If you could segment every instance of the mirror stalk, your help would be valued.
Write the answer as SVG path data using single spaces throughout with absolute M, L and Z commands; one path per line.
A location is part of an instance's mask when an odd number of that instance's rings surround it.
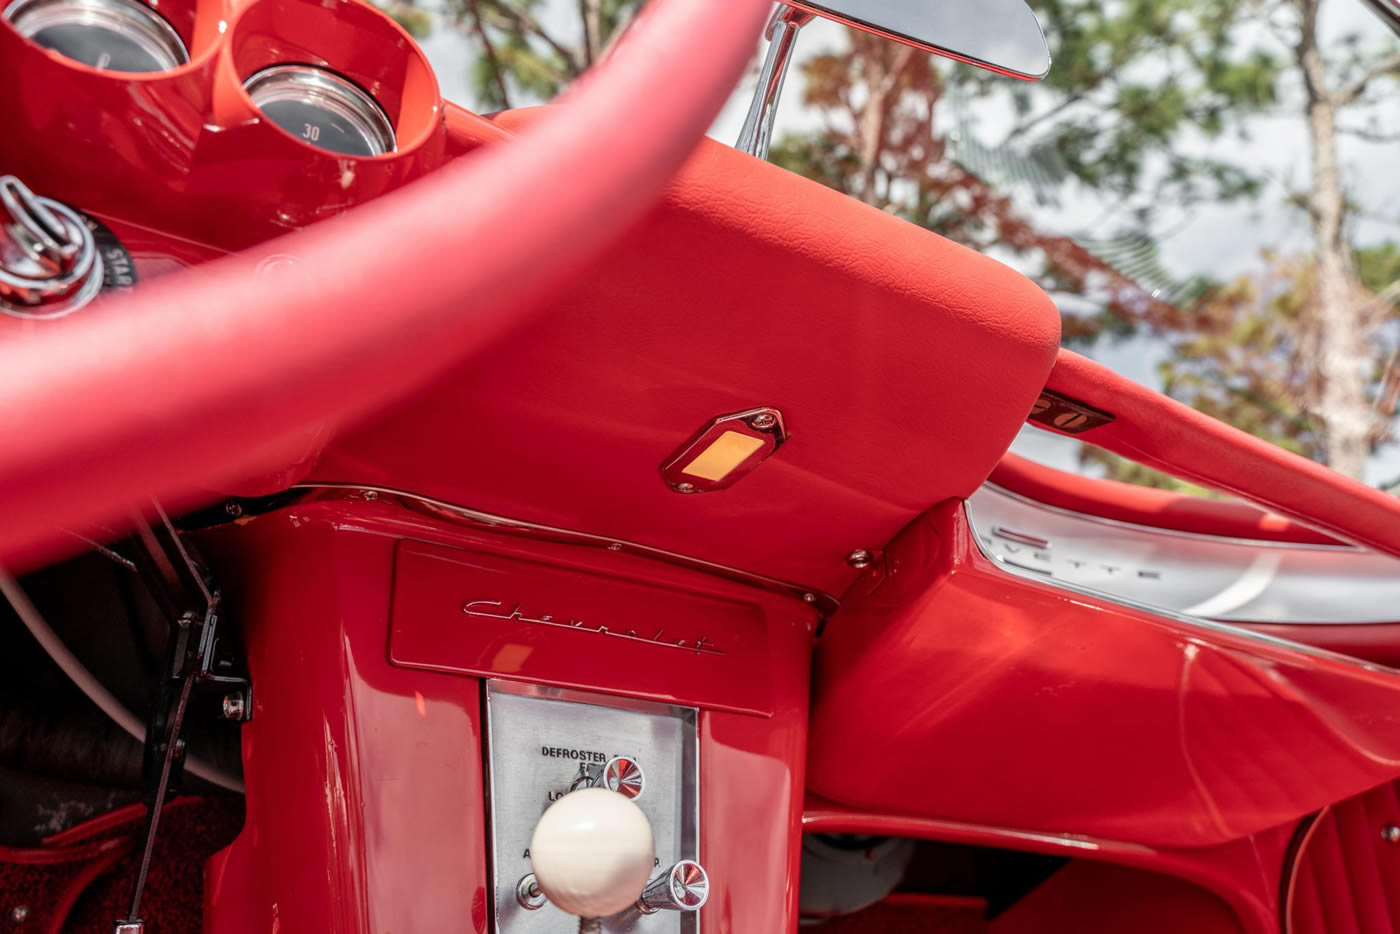
M 764 160 L 768 159 L 775 117 L 787 74 L 790 67 L 798 31 L 812 19 L 814 14 L 780 3 L 775 9 L 767 30 L 769 44 L 755 94 L 736 145 L 739 150 Z

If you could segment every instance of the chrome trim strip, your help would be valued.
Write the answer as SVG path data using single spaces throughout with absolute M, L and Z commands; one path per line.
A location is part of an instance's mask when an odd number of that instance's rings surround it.
M 824 619 L 838 610 L 839 600 L 828 593 L 766 576 L 643 544 L 496 515 L 393 488 L 347 483 L 300 483 L 291 488 L 301 490 L 350 492 L 372 500 L 391 495 L 407 508 L 417 507 L 428 514 L 464 525 L 560 543 L 605 549 L 610 552 L 631 554 L 716 576 L 738 583 L 799 600 L 814 607 Z
M 1306 543 L 1224 536 L 1144 525 L 1080 512 L 1048 504 L 989 481 L 983 487 L 1042 510 L 1084 522 L 1131 530 L 1143 530 L 1169 537 L 1178 537 L 1216 543 L 1226 543 L 1256 547 L 1275 547 L 1304 550 L 1368 552 L 1357 546 L 1339 542 L 1334 544 Z
M 1387 675 L 1400 674 L 1400 670 L 1376 664 L 1365 660 L 1250 629 L 1244 626 L 1191 616 L 1067 581 L 1028 571 L 1010 564 L 987 550 L 968 509 L 968 502 L 963 502 L 964 513 L 973 532 L 972 538 L 979 552 L 991 563 L 1009 575 L 1038 582 L 1060 590 L 1094 598 L 1115 605 L 1147 613 L 1187 628 L 1246 639 L 1264 645 L 1314 657 L 1343 663 L 1365 671 Z
M 1309 625 L 1384 624 L 1400 622 L 1400 560 L 1352 545 L 1259 541 L 1172 530 L 1082 514 L 1045 504 L 988 483 L 968 498 L 967 513 L 983 550 L 1014 572 L 1087 587 L 1095 591 L 1195 618 L 1210 618 L 1228 622 Z

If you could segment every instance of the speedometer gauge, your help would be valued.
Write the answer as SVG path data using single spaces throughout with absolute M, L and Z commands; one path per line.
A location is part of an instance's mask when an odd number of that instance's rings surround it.
M 170 70 L 187 63 L 189 59 L 185 44 L 168 22 L 152 9 L 134 0 L 14 0 L 4 11 L 3 16 L 25 37 L 72 60 L 103 70 L 122 72 L 157 72 Z
M 359 86 L 335 73 L 315 66 L 287 64 L 266 68 L 252 75 L 244 85 L 253 101 L 271 122 L 309 144 L 336 153 L 355 156 L 375 156 L 394 151 L 396 144 L 393 126 L 379 104 Z

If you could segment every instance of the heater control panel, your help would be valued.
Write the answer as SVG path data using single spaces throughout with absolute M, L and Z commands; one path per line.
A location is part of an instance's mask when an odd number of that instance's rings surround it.
M 674 896 L 671 876 L 702 871 L 694 863 L 699 857 L 697 710 L 548 687 L 493 680 L 486 682 L 486 722 L 489 812 L 492 852 L 495 930 L 501 934 L 561 934 L 575 929 L 578 921 L 548 902 L 534 886 L 529 848 L 536 823 L 553 801 L 583 787 L 601 787 L 630 797 L 651 822 L 655 847 L 653 880 L 675 904 L 659 906 L 683 908 L 686 895 Z M 602 931 L 650 934 L 696 934 L 700 915 L 692 910 L 650 910 L 645 903 L 602 920 Z

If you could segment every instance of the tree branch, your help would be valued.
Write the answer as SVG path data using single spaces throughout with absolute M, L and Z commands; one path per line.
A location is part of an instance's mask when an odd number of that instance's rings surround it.
M 563 59 L 573 76 L 581 75 L 585 68 L 585 63 L 581 61 L 576 50 L 563 45 L 547 32 L 528 10 L 497 0 L 492 0 L 487 8 L 483 11 L 486 17 L 491 19 L 491 25 L 497 28 L 527 32 L 542 40 Z M 505 18 L 507 22 L 491 17 L 493 13 Z
M 1364 92 L 1371 81 L 1383 77 L 1400 75 L 1400 52 L 1396 52 L 1376 62 L 1356 79 L 1336 90 L 1332 96 L 1334 105 L 1339 108 L 1354 102 Z
M 474 29 L 482 43 L 488 66 L 490 70 L 500 98 L 502 109 L 510 109 L 511 105 L 502 65 L 492 42 L 483 22 L 479 0 L 468 0 L 468 6 L 472 16 Z
M 579 12 L 583 28 L 584 42 L 584 58 L 588 65 L 594 64 L 599 58 L 602 48 L 602 21 L 601 0 L 578 0 Z
M 1368 142 L 1387 143 L 1400 141 L 1400 130 L 1388 133 L 1373 129 L 1361 127 L 1346 127 L 1338 126 L 1335 131 L 1339 134 L 1346 134 Z

